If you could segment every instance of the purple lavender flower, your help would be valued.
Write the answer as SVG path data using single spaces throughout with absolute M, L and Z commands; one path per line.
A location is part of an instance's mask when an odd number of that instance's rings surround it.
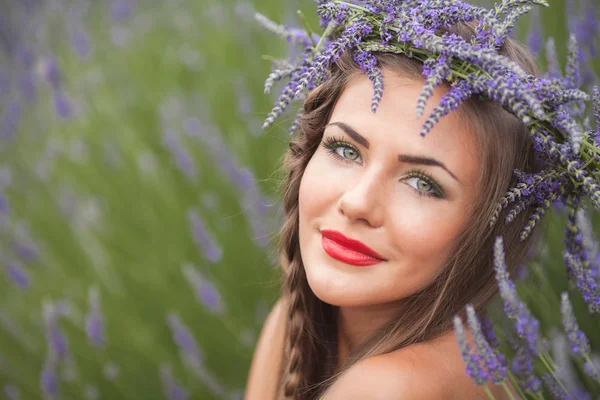
M 66 336 L 60 327 L 59 322 L 59 316 L 53 303 L 45 303 L 43 306 L 43 316 L 46 332 L 47 341 L 50 349 L 60 359 L 66 359 L 69 355 L 69 344 Z
M 557 56 L 555 42 L 553 37 L 548 37 L 546 44 L 546 57 L 548 69 L 547 70 L 547 74 L 549 78 L 560 78 L 562 75 L 562 71 Z
M 590 255 L 585 250 L 584 241 L 584 237 L 577 223 L 577 210 L 579 206 L 579 200 L 573 200 L 573 208 L 569 209 L 567 229 L 565 227 L 565 249 L 563 252 L 563 259 L 567 267 L 567 273 L 571 280 L 574 280 L 585 301 L 587 304 L 590 312 L 596 312 L 600 311 L 600 289 L 597 281 L 593 274 L 592 262 L 590 260 Z
M 494 326 L 490 317 L 484 314 L 481 318 L 481 325 L 483 334 L 485 339 L 493 349 L 499 352 L 501 344 L 494 330 Z M 501 353 L 498 354 L 501 355 Z
M 74 106 L 72 101 L 66 93 L 62 88 L 54 89 L 53 95 L 54 103 L 57 115 L 63 119 L 67 119 L 74 115 Z
M 473 352 L 469 346 L 463 324 L 461 319 L 459 316 L 455 316 L 453 320 L 454 324 L 455 332 L 461 351 L 462 358 L 466 365 L 466 372 L 474 381 L 478 385 L 482 385 L 492 378 L 488 372 L 481 366 L 482 362 L 481 357 Z
M 474 338 L 476 349 L 493 381 L 496 385 L 502 382 L 507 378 L 507 370 L 503 358 L 499 358 L 486 339 L 482 331 L 481 325 L 472 305 L 468 304 L 467 307 L 467 315 L 470 329 Z
M 587 360 L 584 364 L 584 370 L 586 374 L 590 377 L 595 380 L 600 380 L 600 363 L 596 361 L 591 360 Z
M 494 264 L 501 297 L 504 299 L 505 311 L 508 317 L 515 320 L 517 334 L 527 342 L 529 348 L 534 355 L 538 355 L 543 351 L 540 331 L 539 322 L 531 313 L 525 304 L 519 298 L 514 284 L 510 279 L 507 270 L 504 257 L 503 238 L 499 235 L 496 239 L 494 251 Z
M 578 45 L 576 36 L 571 33 L 568 46 L 568 58 L 566 67 L 565 84 L 567 87 L 574 88 L 579 88 L 582 82 L 581 79 L 580 67 L 579 63 L 580 59 L 579 53 L 580 53 Z
M 71 36 L 71 41 L 73 48 L 80 57 L 84 59 L 88 58 L 92 51 L 92 47 L 90 37 L 88 33 L 82 28 L 81 28 L 74 31 Z
M 188 219 L 191 225 L 193 233 L 193 237 L 196 243 L 200 248 L 206 258 L 213 263 L 219 263 L 223 257 L 223 251 L 211 234 L 208 230 L 204 221 L 196 210 L 190 209 L 188 212 Z
M 514 356 L 512 361 L 511 368 L 512 372 L 520 377 L 519 384 L 524 391 L 528 391 L 534 395 L 538 395 L 541 394 L 542 386 L 540 379 L 534 374 L 533 357 L 528 347 L 513 342 L 513 347 L 516 347 Z
M 93 287 L 90 288 L 88 293 L 89 311 L 86 317 L 86 332 L 93 346 L 102 348 L 106 347 L 107 342 L 104 324 L 104 319 L 101 308 L 100 298 L 100 294 L 97 288 Z
M 540 17 L 539 9 L 535 9 L 532 14 L 531 21 L 531 27 L 530 32 L 528 36 L 527 42 L 529 50 L 536 56 L 540 55 L 543 45 L 544 41 L 543 36 L 543 29 Z
M 213 313 L 221 315 L 225 313 L 225 308 L 220 294 L 214 283 L 209 280 L 192 265 L 190 264 L 183 264 L 182 269 L 183 275 L 195 291 L 197 300 L 203 304 L 207 309 Z
M 163 389 L 163 393 L 168 400 L 184 400 L 189 399 L 190 395 L 189 391 L 182 386 L 176 382 L 171 365 L 162 363 L 160 366 L 159 371 L 159 375 Z
M 110 16 L 113 22 L 120 22 L 124 20 L 129 19 L 133 14 L 135 10 L 136 6 L 136 0 L 112 0 L 110 4 L 109 9 Z
M 0 118 L 0 139 L 9 140 L 13 139 L 18 129 L 19 124 L 21 120 L 22 112 L 22 106 L 20 102 L 16 99 L 11 101 L 2 114 Z
M 45 79 L 49 82 L 54 90 L 60 88 L 62 84 L 62 78 L 60 70 L 57 61 L 54 57 L 49 57 L 46 61 L 44 66 L 45 68 L 44 75 Z
M 378 107 L 380 101 L 383 95 L 384 85 L 382 72 L 378 65 L 378 62 L 376 58 L 372 53 L 366 51 L 358 50 L 354 53 L 354 60 L 359 66 L 361 70 L 365 72 L 373 83 L 374 91 L 371 107 L 371 111 L 375 113 Z
M 176 161 L 178 168 L 191 180 L 198 178 L 198 170 L 193 158 L 187 149 L 182 144 L 179 138 L 172 129 L 167 128 L 164 133 L 163 140 L 164 145 L 169 149 Z
M 561 306 L 562 320 L 565 331 L 570 342 L 572 351 L 581 357 L 587 357 L 590 353 L 590 344 L 584 332 L 580 330 L 574 315 L 570 301 L 566 292 L 563 292 L 561 296 Z
M 439 105 L 434 109 L 421 130 L 420 135 L 424 137 L 438 123 L 441 118 L 458 109 L 461 104 L 473 94 L 471 85 L 469 81 L 463 80 L 455 84 L 442 98 Z
M 59 389 L 60 385 L 57 368 L 57 360 L 53 354 L 49 354 L 45 361 L 41 376 L 41 381 L 40 383 L 42 391 L 49 399 L 56 399 L 59 394 Z
M 1 186 L 0 187 L 0 216 L 7 216 L 9 213 L 10 209 L 8 199 Z
M 6 267 L 7 273 L 9 277 L 13 282 L 16 286 L 22 289 L 29 289 L 31 286 L 31 278 L 29 272 L 23 268 L 22 264 L 17 261 L 10 261 L 6 263 Z
M 173 339 L 179 348 L 181 355 L 192 369 L 197 372 L 204 370 L 204 356 L 199 347 L 189 327 L 185 325 L 178 315 L 174 312 L 169 312 L 167 316 L 167 322 L 172 333 Z
M 421 117 L 424 111 L 427 102 L 431 97 L 436 87 L 442 84 L 445 80 L 449 78 L 451 74 L 451 58 L 442 55 L 437 59 L 429 59 L 424 62 L 423 75 L 427 77 L 425 85 L 419 97 L 417 104 L 417 118 Z
M 549 373 L 542 375 L 542 381 L 544 385 L 551 394 L 553 399 L 558 400 L 567 400 L 568 398 L 566 393 L 558 383 L 554 377 Z
M 257 12 L 255 15 L 255 19 L 265 28 L 290 43 L 300 44 L 306 47 L 313 45 L 313 41 L 318 41 L 319 37 L 310 37 L 305 31 L 298 29 L 290 28 L 277 24 L 262 14 Z

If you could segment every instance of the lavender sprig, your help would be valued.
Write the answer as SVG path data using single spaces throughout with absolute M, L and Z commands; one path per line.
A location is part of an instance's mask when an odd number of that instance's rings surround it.
M 482 358 L 485 366 L 489 374 L 491 375 L 493 383 L 499 384 L 505 381 L 508 376 L 504 358 L 501 354 L 497 354 L 492 348 L 484 336 L 480 322 L 472 305 L 467 305 L 467 315 L 470 329 L 474 338 L 477 352 Z
M 462 320 L 459 316 L 455 316 L 453 320 L 454 324 L 454 329 L 461 351 L 462 358 L 466 365 L 466 372 L 474 381 L 478 385 L 484 385 L 491 377 L 489 373 L 482 367 L 482 360 L 477 354 L 472 351 L 468 343 Z
M 581 358 L 585 360 L 584 370 L 591 378 L 600 381 L 600 369 L 597 364 L 592 361 L 590 357 L 591 351 L 589 340 L 583 331 L 579 328 L 567 293 L 563 292 L 561 295 L 561 306 L 562 322 L 573 352 Z

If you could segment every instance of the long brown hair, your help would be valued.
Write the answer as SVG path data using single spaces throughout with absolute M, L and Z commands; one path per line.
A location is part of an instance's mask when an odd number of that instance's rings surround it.
M 286 177 L 283 190 L 284 222 L 279 236 L 283 270 L 282 297 L 287 308 L 286 345 L 281 374 L 279 378 L 279 398 L 314 399 L 333 383 L 334 378 L 353 364 L 370 356 L 388 353 L 407 346 L 435 338 L 452 329 L 452 317 L 463 312 L 466 304 L 471 303 L 480 312 L 498 291 L 493 266 L 493 246 L 496 235 L 503 235 L 508 268 L 511 272 L 524 261 L 534 236 L 525 241 L 519 240 L 519 233 L 531 215 L 532 208 L 525 210 L 510 224 L 504 224 L 504 212 L 492 229 L 488 224 L 497 204 L 515 182 L 512 170 L 537 171 L 542 167 L 531 149 L 529 134 L 525 126 L 495 102 L 472 98 L 461 106 L 460 110 L 476 136 L 482 165 L 479 177 L 479 195 L 472 207 L 470 220 L 465 229 L 454 241 L 442 271 L 429 285 L 406 299 L 406 307 L 403 312 L 355 349 L 342 367 L 337 371 L 337 308 L 318 299 L 309 287 L 299 247 L 299 188 L 306 167 L 318 147 L 334 107 L 350 78 L 361 71 L 348 50 L 330 69 L 331 74 L 325 82 L 312 91 L 304 103 L 299 132 L 292 140 L 282 162 Z M 376 53 L 380 66 L 416 79 L 422 79 L 422 63 L 403 55 L 384 53 Z M 535 63 L 527 50 L 509 38 L 498 51 L 518 63 L 531 74 L 538 75 Z M 475 33 L 474 24 L 459 24 L 447 30 L 469 40 Z

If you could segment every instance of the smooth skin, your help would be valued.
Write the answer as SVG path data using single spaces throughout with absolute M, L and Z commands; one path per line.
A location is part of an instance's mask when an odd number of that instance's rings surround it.
M 416 119 L 416 106 L 424 81 L 406 77 L 384 68 L 384 94 L 376 113 L 371 112 L 372 84 L 364 73 L 355 75 L 344 90 L 334 109 L 320 146 L 311 159 L 303 176 L 299 196 L 299 232 L 301 253 L 309 285 L 316 296 L 339 309 L 339 362 L 340 366 L 352 349 L 401 312 L 404 299 L 431 283 L 442 269 L 452 242 L 467 226 L 477 192 L 477 182 L 481 161 L 478 155 L 476 137 L 462 114 L 456 111 L 442 119 L 425 138 L 419 135 L 423 123 L 448 88 L 437 88 L 422 118 Z M 450 331 L 437 339 L 364 360 L 345 371 L 326 396 L 326 400 L 377 399 L 488 399 L 483 389 L 475 385 L 466 374 L 454 333 Z M 384 257 L 387 261 L 367 267 L 357 267 L 332 258 L 323 250 L 321 229 L 333 229 L 362 242 Z M 260 390 L 253 380 L 268 381 L 259 370 L 266 367 L 259 361 L 267 358 L 264 354 L 274 351 L 268 344 L 283 341 L 284 317 L 276 307 L 259 340 L 249 379 L 247 399 L 270 399 L 274 389 L 267 389 L 270 382 Z M 497 399 L 505 398 L 503 388 L 492 387 Z

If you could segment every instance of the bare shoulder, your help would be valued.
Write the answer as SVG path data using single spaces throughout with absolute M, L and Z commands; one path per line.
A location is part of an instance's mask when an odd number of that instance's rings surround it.
M 281 368 L 281 364 L 283 356 L 285 333 L 285 305 L 283 300 L 279 299 L 274 306 L 266 319 L 255 349 L 248 377 L 245 394 L 245 400 L 253 400 L 257 399 L 264 400 L 274 399 L 276 396 L 278 378 Z
M 390 400 L 395 399 L 435 400 L 448 398 L 447 385 L 437 379 L 435 372 L 425 370 L 418 364 L 413 364 L 410 359 L 392 358 L 385 355 L 372 357 L 355 364 L 346 371 L 342 375 L 333 385 L 326 395 L 324 400 L 340 400 L 345 399 L 350 400 L 357 399 Z
M 467 375 L 453 331 L 433 341 L 410 346 L 388 354 L 372 357 L 356 364 L 344 372 L 325 395 L 325 400 L 359 399 L 388 400 L 408 399 L 413 400 L 452 400 L 489 399 L 483 387 L 477 386 Z M 497 387 L 489 387 L 496 399 L 505 399 L 504 393 Z

